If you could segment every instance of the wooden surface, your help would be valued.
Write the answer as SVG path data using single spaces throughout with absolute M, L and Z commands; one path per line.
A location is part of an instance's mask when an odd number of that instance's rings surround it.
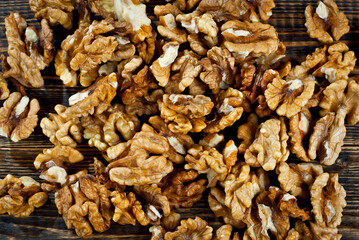
M 342 224 L 339 229 L 343 235 L 343 239 L 359 239 L 359 126 L 349 126 L 347 130 L 347 135 L 343 149 L 336 164 L 326 170 L 340 173 L 340 181 L 347 191 L 347 206 L 344 210 Z M 5 215 L 0 215 L 0 239 L 40 239 L 77 238 L 73 230 L 67 230 L 62 218 L 58 214 L 52 197 L 42 208 L 36 210 L 29 218 L 16 218 Z M 308 53 L 312 52 L 319 44 L 308 36 L 304 24 L 304 10 L 306 5 L 310 4 L 314 5 L 317 1 L 291 0 L 275 0 L 277 6 L 273 11 L 273 15 L 269 22 L 276 27 L 280 38 L 287 47 L 287 56 L 295 63 L 302 61 Z M 33 166 L 33 160 L 43 149 L 52 147 L 51 143 L 42 134 L 39 125 L 31 137 L 18 143 L 12 143 L 0 137 L 0 179 L 10 173 L 16 175 L 28 175 L 38 180 L 38 173 Z M 41 107 L 39 115 L 40 119 L 53 110 L 54 105 L 59 103 L 66 104 L 68 97 L 78 90 L 78 88 L 65 88 L 53 73 L 53 67 L 44 70 L 45 87 L 38 89 L 28 90 L 28 95 L 39 100 Z M 26 0 L 0 0 L 0 53 L 6 53 L 7 43 L 5 36 L 4 19 L 12 11 L 18 12 L 26 19 L 30 25 L 36 25 L 37 21 L 33 17 Z M 350 21 L 351 31 L 343 39 L 359 57 L 359 0 L 337 0 L 338 6 L 346 14 Z M 123 226 L 113 223 L 110 230 L 102 234 L 96 233 L 89 238 L 106 239 L 151 239 L 147 227 L 135 226 Z M 207 221 L 210 225 L 216 229 L 222 224 L 220 219 L 215 218 L 208 207 L 206 195 L 202 200 L 189 209 L 179 209 L 183 219 L 196 215 Z M 87 147 L 85 142 L 77 148 L 85 155 L 87 161 L 80 164 L 79 168 L 87 167 L 92 171 L 90 164 L 93 156 L 100 155 L 96 149 Z M 57 28 L 55 32 L 57 47 L 61 41 L 58 36 L 64 36 L 62 28 Z M 153 12 L 153 7 L 149 7 L 147 12 Z M 354 73 L 359 73 L 359 69 L 357 67 Z M 153 6 L 158 1 L 151 1 Z

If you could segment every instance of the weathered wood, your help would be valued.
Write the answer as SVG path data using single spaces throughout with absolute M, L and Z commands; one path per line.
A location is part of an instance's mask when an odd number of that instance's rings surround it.
M 344 186 L 347 192 L 347 205 L 343 214 L 343 221 L 339 231 L 343 234 L 343 239 L 359 239 L 359 126 L 348 126 L 345 144 L 336 164 L 328 168 L 329 171 L 338 172 L 340 177 L 340 181 Z M 0 215 L 0 239 L 53 239 L 62 238 L 73 239 L 77 238 L 75 232 L 67 229 L 54 204 L 52 194 L 45 206 L 36 210 L 29 218 L 16 218 L 5 215 Z M 310 39 L 304 26 L 304 10 L 307 4 L 315 5 L 317 1 L 293 0 L 276 0 L 276 7 L 269 22 L 275 26 L 281 40 L 287 45 L 287 56 L 295 63 L 302 61 L 306 55 L 320 45 L 317 41 Z M 33 166 L 33 159 L 45 148 L 49 148 L 53 146 L 42 133 L 39 125 L 29 139 L 16 143 L 11 143 L 6 139 L 0 137 L 0 179 L 8 173 L 31 176 L 38 180 L 38 173 Z M 39 115 L 40 119 L 53 110 L 54 106 L 59 103 L 66 104 L 68 97 L 81 88 L 68 88 L 63 86 L 61 81 L 54 74 L 53 66 L 44 70 L 45 87 L 28 91 L 29 97 L 35 97 L 39 100 L 41 107 Z M 18 12 L 25 17 L 30 25 L 39 25 L 29 8 L 27 0 L 0 0 L 0 53 L 6 54 L 7 48 L 7 42 L 5 37 L 4 18 L 14 11 Z M 352 31 L 342 38 L 355 52 L 359 53 L 359 0 L 337 0 L 339 8 L 345 12 L 350 21 Z M 103 234 L 95 233 L 89 238 L 94 239 L 150 239 L 148 227 L 137 226 L 123 226 L 113 223 L 111 229 Z M 222 224 L 209 209 L 206 196 L 209 193 L 207 189 L 205 196 L 191 208 L 178 210 L 183 218 L 199 216 L 206 220 L 212 227 L 217 228 Z M 96 149 L 88 147 L 84 141 L 78 148 L 85 156 L 86 161 L 78 164 L 78 168 L 88 168 L 93 173 L 91 162 L 94 156 L 102 156 Z M 61 43 L 61 28 L 55 28 L 56 47 Z M 148 11 L 153 13 L 153 6 L 164 1 L 151 1 Z M 354 72 L 358 75 L 359 71 L 357 67 Z

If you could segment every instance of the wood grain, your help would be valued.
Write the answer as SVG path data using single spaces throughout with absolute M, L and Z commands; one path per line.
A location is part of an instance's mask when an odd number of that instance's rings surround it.
M 359 126 L 348 126 L 343 150 L 336 164 L 326 170 L 339 173 L 341 182 L 347 191 L 347 206 L 344 210 L 342 224 L 339 231 L 343 234 L 343 239 L 359 239 Z M 29 218 L 16 218 L 5 215 L 0 215 L 0 239 L 77 239 L 76 234 L 71 230 L 67 230 L 62 218 L 58 215 L 52 196 L 45 206 L 35 211 Z M 269 22 L 276 27 L 280 38 L 287 46 L 287 56 L 295 63 L 302 61 L 308 53 L 312 52 L 320 44 L 307 36 L 304 24 L 304 10 L 307 4 L 316 4 L 316 1 L 296 0 L 276 0 L 276 7 Z M 16 143 L 11 143 L 6 139 L 0 137 L 0 179 L 9 173 L 16 175 L 27 175 L 39 180 L 38 175 L 32 164 L 33 160 L 43 149 L 52 147 L 51 143 L 42 134 L 39 125 L 29 139 Z M 46 85 L 39 89 L 28 89 L 28 96 L 35 97 L 39 100 L 41 107 L 39 115 L 40 119 L 49 112 L 53 112 L 53 107 L 59 103 L 66 104 L 68 97 L 80 88 L 68 88 L 63 86 L 61 81 L 55 76 L 53 66 L 43 71 Z M 39 25 L 33 17 L 26 0 L 0 0 L 0 53 L 6 53 L 7 43 L 5 36 L 4 18 L 14 11 L 18 12 L 27 20 L 30 25 Z M 338 7 L 345 12 L 350 21 L 351 32 L 342 39 L 359 55 L 359 0 L 337 0 Z M 113 223 L 110 230 L 102 234 L 97 233 L 92 235 L 90 239 L 150 239 L 147 227 L 137 226 L 121 226 Z M 209 209 L 206 197 L 205 197 L 191 208 L 178 210 L 183 218 L 199 216 L 207 221 L 216 229 L 222 224 Z M 86 161 L 80 164 L 79 168 L 87 167 L 92 171 L 91 160 L 94 156 L 100 156 L 99 152 L 95 149 L 82 144 L 77 148 L 85 155 Z M 56 46 L 61 43 L 60 37 L 69 33 L 60 28 L 55 28 Z M 163 1 L 151 1 L 147 11 L 153 15 L 153 6 Z M 356 66 L 354 73 L 358 74 L 359 70 Z

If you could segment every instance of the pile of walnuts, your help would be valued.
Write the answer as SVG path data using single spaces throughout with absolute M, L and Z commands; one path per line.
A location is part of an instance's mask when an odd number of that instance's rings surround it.
M 341 239 L 337 229 L 341 222 L 346 193 L 338 181 L 338 174 L 324 172 L 322 166 L 334 164 L 341 150 L 346 133 L 345 124 L 355 125 L 359 120 L 359 79 L 349 75 L 355 67 L 356 57 L 345 43 L 337 41 L 349 31 L 348 20 L 332 0 L 319 1 L 317 8 L 308 5 L 305 12 L 308 34 L 325 44 L 318 48 L 299 65 L 293 67 L 285 57 L 286 46 L 279 40 L 275 27 L 260 21 L 268 21 L 275 5 L 273 0 L 174 0 L 154 7 L 154 14 L 157 20 L 147 17 L 145 0 L 29 0 L 30 8 L 41 22 L 41 30 L 27 26 L 26 20 L 17 13 L 12 13 L 5 20 L 8 56 L 1 55 L 0 98 L 6 100 L 0 110 L 0 134 L 15 142 L 28 138 L 38 123 L 39 102 L 26 96 L 25 87 L 40 87 L 45 84 L 40 72 L 54 61 L 56 74 L 66 87 L 82 85 L 84 89 L 68 98 L 68 106 L 56 105 L 55 112 L 40 120 L 42 131 L 55 146 L 45 150 L 34 159 L 34 166 L 40 173 L 41 184 L 28 177 L 16 178 L 10 175 L 0 181 L 0 194 L 8 194 L 0 198 L 0 212 L 17 216 L 26 216 L 45 203 L 50 192 L 54 192 L 55 203 L 68 228 L 74 229 L 79 237 L 87 237 L 94 232 L 105 232 L 112 224 L 151 225 L 152 240 L 170 239 Z M 182 220 L 175 209 L 192 207 L 199 200 L 207 190 L 209 208 L 225 223 L 216 232 L 201 218 Z M 100 150 L 104 159 L 93 159 L 95 172 L 91 174 L 85 169 L 76 172 L 76 165 L 85 159 L 75 146 L 83 141 Z M 59 49 L 54 49 L 52 25 L 75 30 L 62 41 Z M 305 162 L 299 164 L 289 163 L 290 154 Z M 18 90 L 10 94 L 6 79 Z

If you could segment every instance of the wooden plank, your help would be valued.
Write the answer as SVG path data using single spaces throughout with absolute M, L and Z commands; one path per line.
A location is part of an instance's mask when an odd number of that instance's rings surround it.
M 343 239 L 359 239 L 359 126 L 348 126 L 345 144 L 337 162 L 334 166 L 327 168 L 328 171 L 339 173 L 341 182 L 347 191 L 347 206 L 344 210 L 342 224 L 339 231 L 343 234 Z M 44 207 L 37 209 L 29 218 L 16 218 L 5 215 L 0 215 L 0 239 L 54 239 L 61 238 L 76 239 L 77 237 L 72 230 L 67 230 L 62 219 L 57 213 L 52 194 Z M 320 44 L 309 37 L 304 26 L 304 10 L 307 4 L 315 5 L 317 1 L 313 0 L 309 1 L 303 0 L 277 0 L 273 15 L 269 22 L 275 26 L 279 34 L 280 39 L 287 45 L 287 56 L 294 62 L 300 62 Z M 42 133 L 39 125 L 29 139 L 16 143 L 11 143 L 4 138 L 0 138 L 0 178 L 4 177 L 8 173 L 31 176 L 38 180 L 38 173 L 33 166 L 33 160 L 43 149 L 52 147 L 52 145 Z M 65 88 L 58 77 L 54 76 L 53 68 L 43 70 L 46 82 L 45 87 L 38 89 L 30 89 L 28 93 L 30 97 L 35 97 L 40 101 L 41 109 L 39 115 L 40 119 L 53 110 L 54 106 L 59 103 L 67 104 L 67 98 L 81 88 Z M 0 53 L 7 53 L 7 42 L 5 37 L 4 18 L 14 11 L 18 12 L 27 19 L 30 25 L 38 25 L 29 8 L 27 0 L 0 0 Z M 352 31 L 342 38 L 355 52 L 359 53 L 359 0 L 337 0 L 340 9 L 344 11 L 349 19 Z M 89 239 L 149 239 L 148 227 L 137 226 L 121 226 L 113 222 L 111 229 L 104 233 L 93 234 Z M 191 208 L 177 210 L 183 218 L 200 216 L 216 229 L 222 224 L 221 220 L 216 218 L 209 209 L 207 201 L 208 189 L 204 197 Z M 87 168 L 93 173 L 91 163 L 93 156 L 102 156 L 96 149 L 87 147 L 85 142 L 77 147 L 85 156 L 85 161 L 77 165 L 78 169 Z M 55 28 L 56 47 L 62 42 L 59 36 L 63 36 L 61 28 Z M 151 5 L 148 9 L 153 12 L 153 5 L 164 1 L 151 1 Z M 359 74 L 359 70 L 357 67 L 354 73 Z

